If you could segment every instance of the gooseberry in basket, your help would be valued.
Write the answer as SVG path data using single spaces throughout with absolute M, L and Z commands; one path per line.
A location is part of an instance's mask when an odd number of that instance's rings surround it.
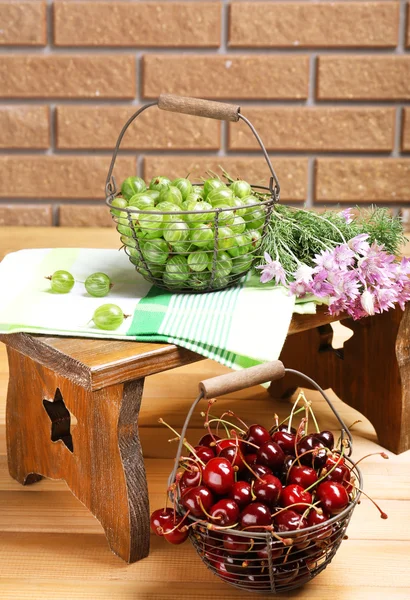
M 160 191 L 165 188 L 169 187 L 171 185 L 171 181 L 169 178 L 162 176 L 157 176 L 152 178 L 149 185 L 149 189 L 154 190 Z
M 188 178 L 178 178 L 171 182 L 171 186 L 178 188 L 181 194 L 183 200 L 186 200 L 188 196 L 192 193 L 193 188 L 192 184 L 189 180 Z
M 143 179 L 136 176 L 126 178 L 122 183 L 121 188 L 121 193 L 124 198 L 128 200 L 133 196 L 145 190 L 146 189 L 146 185 Z

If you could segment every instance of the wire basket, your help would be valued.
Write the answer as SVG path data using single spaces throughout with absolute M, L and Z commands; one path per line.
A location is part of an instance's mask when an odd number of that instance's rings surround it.
M 213 530 L 204 525 L 202 521 L 190 515 L 186 518 L 191 522 L 189 537 L 198 554 L 206 566 L 221 579 L 229 584 L 246 591 L 276 594 L 289 591 L 304 585 L 326 568 L 333 558 L 343 539 L 354 509 L 360 498 L 360 492 L 352 486 L 351 502 L 343 511 L 322 523 L 294 531 L 254 532 L 243 531 L 236 529 Z M 287 372 L 299 375 L 320 392 L 341 425 L 340 447 L 347 447 L 347 453 L 343 457 L 347 465 L 351 469 L 352 481 L 362 490 L 362 476 L 360 471 L 348 457 L 352 450 L 352 437 L 349 430 L 334 407 L 326 394 L 318 384 L 304 374 L 292 369 L 285 369 L 280 361 L 273 362 L 200 382 L 200 393 L 188 412 L 182 431 L 174 468 L 169 478 L 170 486 L 175 481 L 187 429 L 192 415 L 198 403 L 203 399 L 214 397 L 283 377 Z M 182 516 L 185 512 L 179 501 L 179 486 L 176 487 L 178 513 Z
M 260 247 L 265 236 L 274 204 L 279 201 L 280 189 L 278 180 L 262 141 L 251 122 L 240 113 L 240 107 L 222 103 L 170 95 L 161 95 L 158 100 L 141 107 L 126 123 L 120 133 L 113 155 L 106 182 L 106 202 L 110 209 L 126 253 L 138 272 L 146 279 L 159 287 L 175 292 L 205 292 L 221 290 L 238 283 L 250 270 L 260 255 Z M 128 206 L 119 210 L 112 202 L 120 194 L 112 174 L 117 154 L 123 137 L 130 124 L 144 111 L 153 106 L 170 111 L 232 121 L 242 120 L 248 125 L 258 141 L 271 174 L 268 186 L 252 185 L 252 194 L 242 200 L 235 197 L 229 183 L 224 190 L 214 190 L 211 204 L 209 194 L 204 202 L 198 201 L 195 210 L 174 210 L 166 212 L 149 207 L 145 210 L 135 206 Z M 203 183 L 192 184 L 203 189 Z

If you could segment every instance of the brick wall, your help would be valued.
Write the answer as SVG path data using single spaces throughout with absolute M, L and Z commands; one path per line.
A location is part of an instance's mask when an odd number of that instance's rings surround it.
M 282 201 L 315 206 L 380 202 L 397 210 L 410 205 L 410 109 L 410 45 L 409 6 L 405 0 L 369 1 L 199 1 L 76 1 L 0 0 L 0 223 L 32 225 L 110 225 L 110 217 L 103 201 L 103 189 L 112 149 L 123 123 L 143 102 L 165 92 L 239 102 L 264 139 L 282 185 Z M 231 124 L 151 110 L 145 112 L 126 135 L 115 171 L 118 180 L 135 172 L 148 178 L 159 173 L 174 176 L 202 174 L 223 164 L 230 173 L 258 182 L 267 180 L 267 171 L 245 124 Z

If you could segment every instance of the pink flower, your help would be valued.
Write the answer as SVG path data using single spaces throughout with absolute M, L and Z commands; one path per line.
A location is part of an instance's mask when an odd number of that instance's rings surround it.
M 355 254 L 349 247 L 347 244 L 341 244 L 343 245 L 336 246 L 334 250 L 334 259 L 337 265 L 343 268 L 348 266 L 352 266 L 354 263 Z
M 344 219 L 347 224 L 349 224 L 353 221 L 352 208 L 348 208 L 338 213 L 339 216 Z
M 289 288 L 291 294 L 295 295 L 300 298 L 300 297 L 304 297 L 307 294 L 312 293 L 312 291 L 311 287 L 309 283 L 301 279 L 295 281 L 290 283 Z
M 327 270 L 323 269 L 315 275 L 310 285 L 313 293 L 318 297 L 324 297 L 332 295 L 334 292 L 334 287 L 326 280 L 328 275 Z
M 336 265 L 334 257 L 333 251 L 326 250 L 319 254 L 315 255 L 313 261 L 317 266 L 319 268 L 323 268 L 329 270 L 334 269 Z
M 314 269 L 305 264 L 301 264 L 295 272 L 293 276 L 294 276 L 296 280 L 301 280 L 307 282 L 311 280 L 314 272 Z
M 375 314 L 375 310 L 374 301 L 372 293 L 368 290 L 366 289 L 362 294 L 360 299 L 361 305 L 365 312 L 369 315 L 373 315 Z
M 280 262 L 276 260 L 274 261 L 266 251 L 264 255 L 267 264 L 258 266 L 255 268 L 263 270 L 260 279 L 260 283 L 266 283 L 270 281 L 274 278 L 277 284 L 281 283 L 282 285 L 286 285 L 286 277 L 285 272 Z
M 366 241 L 369 237 L 369 235 L 364 233 L 356 236 L 348 241 L 348 246 L 356 253 L 364 255 L 369 250 L 370 246 L 368 242 Z

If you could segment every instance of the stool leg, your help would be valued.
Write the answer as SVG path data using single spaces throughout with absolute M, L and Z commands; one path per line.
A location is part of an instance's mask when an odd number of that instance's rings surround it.
M 399 308 L 394 310 L 357 321 L 346 319 L 340 322 L 353 331 L 353 336 L 345 342 L 343 351 L 335 350 L 331 347 L 332 334 L 329 325 L 290 336 L 286 341 L 280 358 L 287 367 L 299 370 L 314 379 L 324 388 L 332 388 L 341 399 L 367 417 L 375 428 L 380 445 L 395 453 L 401 453 L 410 448 L 410 348 L 409 344 L 410 330 L 410 308 L 408 305 L 403 313 Z M 273 382 L 269 390 L 273 397 L 285 396 L 300 386 L 307 387 L 301 379 L 289 375 L 283 380 Z
M 143 389 L 143 379 L 94 391 L 88 390 L 42 366 L 8 347 L 10 374 L 7 404 L 6 424 L 9 470 L 12 477 L 23 483 L 30 483 L 42 476 L 65 480 L 73 493 L 94 515 L 101 523 L 111 549 L 127 562 L 134 562 L 149 555 L 149 505 L 145 471 L 138 431 L 138 419 Z

